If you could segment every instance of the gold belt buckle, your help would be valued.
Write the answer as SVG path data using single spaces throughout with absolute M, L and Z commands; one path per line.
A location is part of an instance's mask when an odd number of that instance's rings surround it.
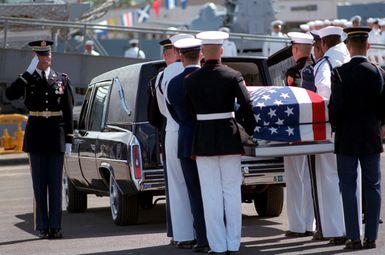
M 42 116 L 46 118 L 50 117 L 50 112 L 48 111 L 43 111 L 42 114 Z

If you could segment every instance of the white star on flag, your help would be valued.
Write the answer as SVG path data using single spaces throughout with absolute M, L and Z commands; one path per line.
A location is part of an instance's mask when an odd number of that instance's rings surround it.
M 271 117 L 269 118 L 274 118 L 272 117 L 276 116 L 276 110 L 270 109 L 269 113 L 267 114 Z
M 269 129 L 271 132 L 271 134 L 277 133 L 277 129 L 273 127 L 269 128 Z
M 257 126 L 256 128 L 255 126 L 254 132 L 260 132 L 260 128 L 262 127 Z
M 262 99 L 267 100 L 271 99 L 269 95 L 264 95 L 263 94 Z
M 284 120 L 281 120 L 279 117 L 276 123 L 275 121 L 276 126 L 277 125 L 283 125 L 284 124 Z
M 258 102 L 256 106 L 256 107 L 260 107 L 261 110 L 265 105 L 263 102 Z
M 280 97 L 285 98 L 283 99 L 289 98 L 289 97 L 288 93 L 281 93 Z
M 256 122 L 259 122 L 261 119 L 260 114 L 254 114 L 254 115 Z
M 264 120 L 263 125 L 265 126 L 269 126 L 270 124 L 270 122 L 265 122 Z
M 288 116 L 292 115 L 290 114 L 295 114 L 293 112 L 293 108 L 287 107 L 287 109 L 288 110 L 284 111 L 287 115 Z
M 278 106 L 283 104 L 284 103 L 280 100 L 275 100 L 274 103 L 275 104 Z
M 294 129 L 289 127 L 286 129 L 286 132 L 288 132 L 288 136 L 293 135 L 294 135 Z

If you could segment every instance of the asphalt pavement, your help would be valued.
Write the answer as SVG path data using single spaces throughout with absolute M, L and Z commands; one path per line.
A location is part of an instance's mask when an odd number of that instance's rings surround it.
M 63 210 L 63 230 L 64 238 L 59 240 L 42 240 L 38 238 L 33 230 L 33 215 L 32 210 L 33 206 L 32 185 L 29 169 L 27 163 L 20 164 L 16 163 L 6 165 L 2 162 L 10 161 L 15 155 L 6 157 L 0 156 L 0 255 L 24 255 L 56 254 L 71 255 L 75 254 L 116 255 L 184 255 L 196 254 L 189 250 L 177 249 L 168 245 L 170 239 L 166 237 L 165 206 L 163 202 L 150 210 L 141 210 L 139 224 L 128 226 L 117 226 L 112 223 L 108 197 L 101 198 L 89 195 L 87 212 L 81 213 L 69 213 Z M 286 204 L 280 217 L 263 218 L 258 216 L 252 204 L 243 204 L 242 213 L 243 220 L 241 246 L 240 251 L 242 255 L 267 254 L 314 254 L 318 255 L 329 254 L 385 254 L 385 231 L 384 224 L 380 224 L 379 235 L 376 249 L 369 250 L 351 251 L 343 250 L 343 246 L 330 245 L 327 241 L 312 241 L 311 237 L 295 238 L 287 238 L 283 235 L 287 229 Z M 26 154 L 19 154 L 20 159 L 14 159 L 14 162 L 26 162 Z M 381 167 L 385 169 L 385 157 L 383 153 Z M 381 217 L 385 220 L 385 214 L 382 210 Z M 384 204 L 385 195 L 383 195 L 382 200 Z

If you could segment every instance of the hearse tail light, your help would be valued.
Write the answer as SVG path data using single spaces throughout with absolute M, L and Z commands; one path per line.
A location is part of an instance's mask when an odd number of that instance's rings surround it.
M 133 179 L 137 181 L 141 180 L 142 178 L 142 165 L 141 150 L 139 142 L 135 136 L 134 136 L 131 141 L 130 143 L 131 159 L 131 174 Z
M 140 180 L 142 175 L 141 164 L 140 149 L 139 145 L 134 145 L 130 148 L 132 148 L 132 165 L 135 179 L 139 180 L 139 178 Z

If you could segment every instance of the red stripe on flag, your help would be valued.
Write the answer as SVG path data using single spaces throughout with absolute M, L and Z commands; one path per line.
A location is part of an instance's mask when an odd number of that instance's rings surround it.
M 319 95 L 311 91 L 307 90 L 307 92 L 312 103 L 312 114 L 313 126 L 312 124 L 314 139 L 315 141 L 320 140 L 326 140 L 326 121 L 325 117 L 326 115 L 325 108 L 325 104 L 323 98 Z

